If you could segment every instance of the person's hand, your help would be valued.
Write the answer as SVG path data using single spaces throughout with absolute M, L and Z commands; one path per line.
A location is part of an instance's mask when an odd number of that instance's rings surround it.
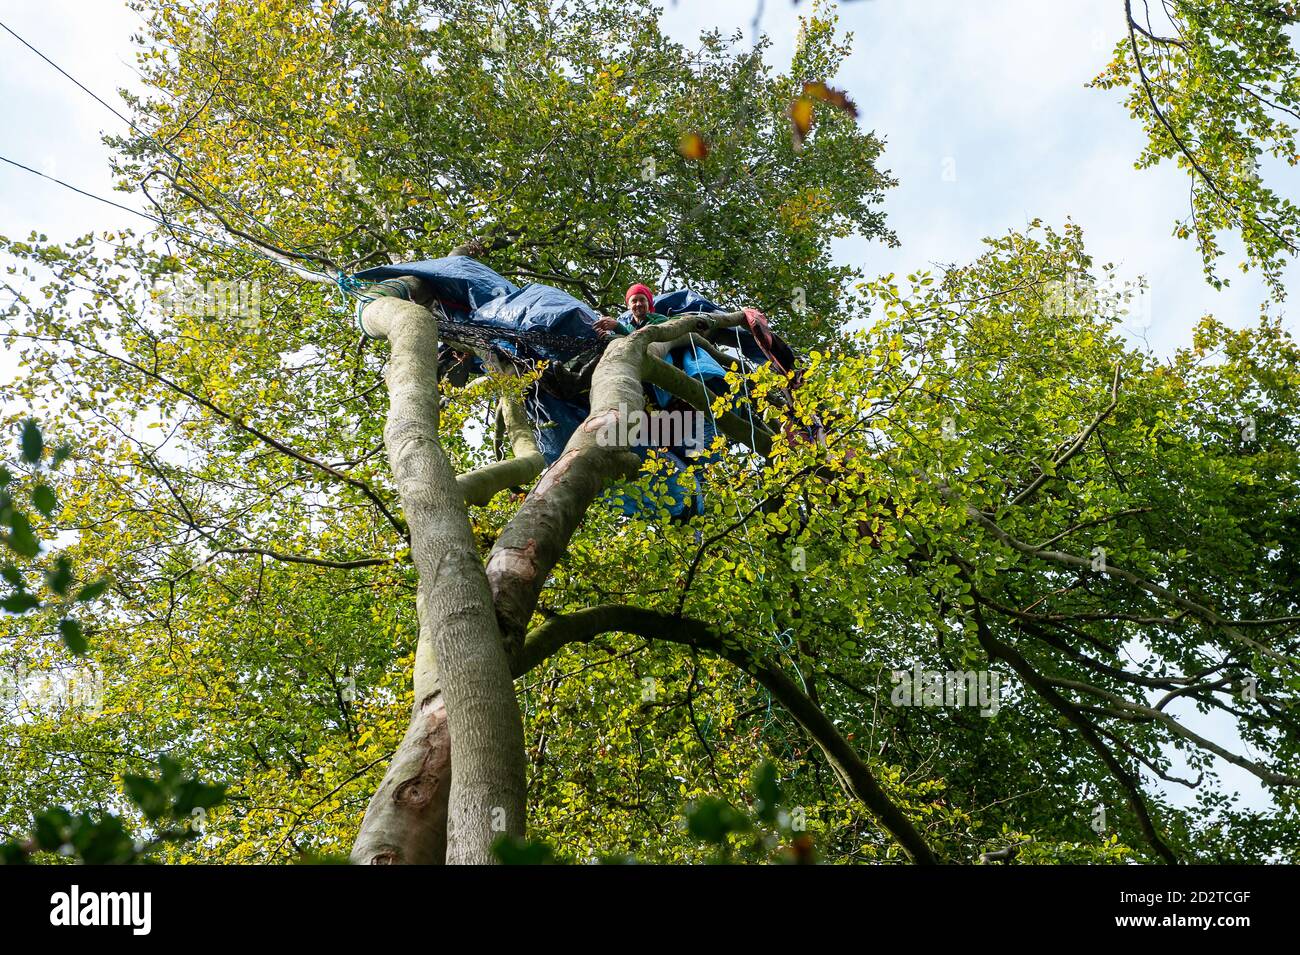
M 617 323 L 615 319 L 607 316 L 603 316 L 593 323 L 593 328 L 599 333 L 609 333 L 615 331 L 617 327 Z

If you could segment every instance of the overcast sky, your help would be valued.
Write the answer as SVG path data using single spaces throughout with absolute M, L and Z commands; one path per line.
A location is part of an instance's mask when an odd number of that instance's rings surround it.
M 855 35 L 854 53 L 834 84 L 848 91 L 859 107 L 861 124 L 887 140 L 882 162 L 900 181 L 883 206 L 902 248 L 849 240 L 839 243 L 838 254 L 874 275 L 969 261 L 981 252 L 980 238 L 1019 228 L 1037 216 L 1058 227 L 1068 216 L 1081 225 L 1095 262 L 1116 262 L 1123 276 L 1147 275 L 1151 288 L 1148 342 L 1162 356 L 1189 342 L 1191 327 L 1208 312 L 1237 327 L 1252 323 L 1266 294 L 1257 278 L 1235 275 L 1231 289 L 1218 293 L 1204 283 L 1195 244 L 1171 237 L 1172 222 L 1187 215 L 1188 177 L 1170 165 L 1139 172 L 1132 167 L 1141 147 L 1142 132 L 1120 104 L 1121 93 L 1085 89 L 1085 83 L 1103 68 L 1124 27 L 1120 0 L 860 0 L 843 5 L 840 24 Z M 123 132 L 122 122 L 0 30 L 0 153 L 100 195 L 140 208 L 139 198 L 112 192 L 101 131 Z M 139 21 L 121 0 L 0 0 L 0 19 L 115 106 L 115 89 L 135 84 L 130 36 Z M 15 237 L 35 229 L 62 241 L 87 232 L 148 224 L 0 163 L 0 233 Z M 661 22 L 672 37 L 688 43 L 704 28 L 749 29 L 759 0 L 682 0 L 668 3 Z M 775 39 L 768 61 L 787 67 L 805 2 L 765 0 L 760 28 Z M 1244 771 L 1224 766 L 1224 777 L 1257 805 L 1261 791 Z M 1238 745 L 1229 723 L 1209 723 L 1220 743 Z M 1224 271 L 1233 274 L 1239 246 L 1228 240 Z M 1292 265 L 1287 284 L 1300 288 L 1300 273 Z M 0 357 L 0 382 L 13 362 Z

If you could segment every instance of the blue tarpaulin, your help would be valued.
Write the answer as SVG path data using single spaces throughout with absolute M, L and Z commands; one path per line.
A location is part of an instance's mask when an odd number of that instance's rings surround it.
M 707 382 L 711 379 L 721 380 L 725 378 L 726 371 L 707 352 L 687 345 L 675 349 L 667 355 L 666 360 L 683 371 L 689 376 L 704 383 L 708 387 Z M 653 386 L 656 400 L 660 407 L 666 407 L 674 396 L 657 386 Z
M 672 516 L 679 516 L 688 509 L 694 509 L 698 514 L 703 512 L 702 486 L 698 476 L 693 473 L 686 473 L 687 464 L 675 454 L 660 451 L 657 457 L 668 463 L 669 471 L 654 474 L 649 481 L 648 496 L 638 488 L 627 488 L 613 497 L 613 502 L 626 516 L 634 516 L 644 510 L 652 511 L 664 506 Z M 648 448 L 637 447 L 632 449 L 644 462 L 649 458 L 650 452 Z
M 695 312 L 710 313 L 726 311 L 690 289 L 681 289 L 676 291 L 662 293 L 654 299 L 654 311 L 660 314 L 671 316 Z
M 494 299 L 479 307 L 471 316 L 473 324 L 521 333 L 537 332 L 570 337 L 596 339 L 592 325 L 600 316 L 583 302 L 563 291 L 549 286 L 533 283 L 500 298 Z
M 356 274 L 356 278 L 365 281 L 375 281 L 409 275 L 422 279 L 429 284 L 449 316 L 458 320 L 465 320 L 476 310 L 498 298 L 508 296 L 518 291 L 518 287 L 490 268 L 468 256 L 448 256 L 414 263 L 375 267 Z
M 536 400 L 529 403 L 528 412 L 537 426 L 538 448 L 549 466 L 557 460 L 574 431 L 587 417 L 589 409 L 564 400 L 539 389 Z

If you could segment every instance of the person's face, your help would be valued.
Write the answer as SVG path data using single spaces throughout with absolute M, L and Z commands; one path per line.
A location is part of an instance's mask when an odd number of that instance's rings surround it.
M 649 312 L 649 300 L 643 293 L 638 293 L 633 295 L 629 301 L 629 307 L 634 319 L 638 323 L 644 319 Z

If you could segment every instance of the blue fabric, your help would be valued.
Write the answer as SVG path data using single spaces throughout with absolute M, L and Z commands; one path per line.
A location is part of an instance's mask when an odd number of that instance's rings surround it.
M 477 309 L 497 298 L 506 296 L 518 291 L 518 287 L 485 265 L 468 256 L 449 256 L 412 263 L 375 267 L 358 273 L 355 277 L 369 282 L 409 275 L 422 279 L 428 283 L 450 317 L 463 321 Z
M 702 488 L 698 477 L 694 473 L 686 474 L 687 465 L 674 454 L 659 451 L 659 458 L 669 463 L 671 470 L 651 476 L 649 483 L 649 494 L 654 495 L 654 499 L 642 493 L 639 488 L 629 488 L 613 497 L 612 504 L 627 516 L 634 516 L 644 510 L 653 513 L 664 506 L 672 516 L 679 516 L 691 507 L 698 513 L 703 513 Z M 648 459 L 650 449 L 642 447 L 633 447 L 633 451 L 644 461 Z M 659 501 L 666 495 L 670 500 L 665 504 Z
M 710 313 L 726 311 L 690 289 L 681 289 L 657 295 L 654 301 L 654 310 L 659 313 L 671 316 L 694 312 L 701 312 Z
M 538 426 L 538 447 L 548 466 L 557 460 L 576 429 L 587 417 L 588 409 L 563 400 L 544 391 L 539 391 L 539 399 L 530 403 L 529 416 Z
M 689 376 L 697 379 L 701 377 L 708 378 L 724 378 L 726 372 L 707 351 L 691 345 L 687 345 L 673 350 L 668 356 L 672 363 L 678 366 Z
M 672 317 L 692 313 L 714 313 L 727 311 L 688 287 L 660 294 L 654 299 L 654 312 Z M 771 362 L 747 328 L 741 326 L 733 330 L 722 332 L 716 339 L 729 347 L 736 345 L 738 341 L 741 352 L 748 361 L 760 365 L 766 365 Z M 624 311 L 619 319 L 625 323 L 630 321 L 630 311 Z M 704 372 L 706 378 L 710 377 L 710 371 L 705 367 Z M 680 362 L 673 361 L 678 367 L 682 367 Z
M 716 455 L 702 453 L 697 457 L 687 457 L 690 450 L 681 445 L 667 450 L 657 449 L 660 457 L 667 459 L 672 470 L 668 473 L 656 475 L 650 482 L 650 495 L 671 497 L 666 509 L 675 517 L 689 509 L 703 514 L 703 489 L 697 476 L 685 474 L 687 463 L 701 463 L 715 459 Z M 538 424 L 538 446 L 548 466 L 555 464 L 576 429 L 587 418 L 587 409 L 565 401 L 542 391 L 538 400 L 530 403 L 529 414 Z M 633 488 L 612 496 L 612 505 L 626 515 L 632 516 L 644 511 L 654 512 L 662 505 Z M 706 448 L 711 445 L 715 432 L 711 421 L 705 421 L 701 444 Z M 651 449 L 644 446 L 635 446 L 629 449 L 644 461 L 648 459 Z
M 675 349 L 669 353 L 665 360 L 684 371 L 687 375 L 697 380 L 703 379 L 706 384 L 709 379 L 724 380 L 726 372 L 706 351 L 687 345 Z M 666 407 L 674 396 L 657 386 L 653 386 L 656 401 L 660 407 Z
M 592 324 L 600 317 L 582 301 L 557 288 L 533 283 L 520 288 L 488 267 L 468 256 L 450 256 L 439 259 L 373 268 L 357 274 L 358 280 L 373 281 L 411 275 L 428 282 L 444 309 L 454 320 L 515 333 L 539 332 L 571 338 L 598 340 Z M 716 454 L 689 455 L 690 449 L 678 445 L 658 453 L 670 463 L 670 472 L 653 477 L 649 493 L 670 498 L 666 508 L 676 517 L 693 508 L 696 513 L 703 513 L 703 490 L 699 477 L 687 467 L 716 459 Z M 538 427 L 538 444 L 548 466 L 557 461 L 569 439 L 588 414 L 588 409 L 540 390 L 528 404 L 529 417 Z M 694 379 L 720 391 L 716 383 L 724 379 L 726 371 L 707 353 L 687 345 L 674 349 L 665 359 Z M 664 293 L 655 299 L 655 313 L 670 316 L 693 313 L 716 313 L 724 310 L 689 288 Z M 555 353 L 557 343 L 497 340 L 494 344 L 510 354 L 550 358 L 570 358 Z M 761 365 L 769 361 L 748 330 L 743 327 L 718 336 L 724 345 L 738 344 L 746 358 Z M 626 489 L 613 497 L 613 505 L 628 516 L 660 508 L 636 489 Z M 674 397 L 656 386 L 653 391 L 659 407 L 667 407 Z M 711 418 L 705 425 L 705 445 L 710 444 L 715 431 Z M 644 462 L 651 449 L 636 446 L 633 450 Z
M 523 332 L 538 331 L 578 338 L 589 338 L 596 341 L 597 336 L 592 326 L 599 316 L 583 302 L 563 291 L 546 285 L 532 283 L 503 297 L 493 299 L 477 309 L 470 318 L 475 324 Z
M 691 313 L 713 313 L 726 311 L 690 289 L 681 289 L 656 296 L 653 306 L 653 313 L 670 317 Z M 618 318 L 623 324 L 631 326 L 631 310 L 625 309 Z

